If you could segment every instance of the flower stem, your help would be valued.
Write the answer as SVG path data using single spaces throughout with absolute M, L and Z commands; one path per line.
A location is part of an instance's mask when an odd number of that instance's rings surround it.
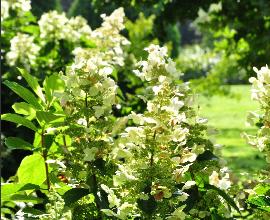
M 47 150 L 45 144 L 44 130 L 42 130 L 41 139 L 41 143 L 42 147 L 43 155 L 42 155 L 44 159 L 45 165 L 46 179 L 48 190 L 50 190 L 50 184 L 49 175 L 48 164 L 46 163 L 47 159 Z

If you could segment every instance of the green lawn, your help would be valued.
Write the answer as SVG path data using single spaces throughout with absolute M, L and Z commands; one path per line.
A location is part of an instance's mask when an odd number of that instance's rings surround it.
M 245 122 L 248 111 L 257 110 L 258 108 L 258 104 L 250 99 L 250 86 L 246 85 L 237 85 L 231 86 L 231 90 L 235 97 L 221 96 L 215 96 L 211 98 L 207 98 L 199 95 L 198 102 L 200 106 L 199 114 L 209 119 L 209 125 L 219 129 L 219 134 L 215 136 L 216 143 L 223 145 L 222 152 L 223 157 L 227 160 L 227 165 L 234 173 L 239 174 L 245 172 L 252 174 L 254 174 L 266 167 L 266 163 L 262 154 L 256 149 L 247 144 L 245 140 L 240 136 L 242 132 L 252 134 L 256 134 L 256 127 L 246 127 Z

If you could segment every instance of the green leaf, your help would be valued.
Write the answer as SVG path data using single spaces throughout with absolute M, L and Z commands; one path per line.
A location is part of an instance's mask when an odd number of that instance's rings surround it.
M 239 209 L 238 207 L 232 198 L 228 195 L 222 190 L 218 188 L 215 186 L 209 184 L 205 184 L 205 188 L 207 189 L 211 189 L 217 191 L 219 195 L 223 197 L 230 206 L 231 206 L 241 214 Z
M 9 197 L 19 191 L 20 188 L 26 184 L 11 183 L 7 183 L 9 184 L 5 184 L 1 185 L 1 199 L 4 200 L 8 200 Z
M 5 214 L 3 215 L 8 214 L 11 216 L 13 212 L 10 210 L 12 209 L 1 207 L 1 213 L 2 215 Z
M 190 188 L 191 189 L 186 189 L 185 192 L 189 195 L 186 201 L 185 201 L 181 203 L 180 201 L 180 206 L 186 205 L 186 207 L 184 209 L 185 212 L 189 212 L 192 209 L 199 199 L 199 195 L 198 186 L 195 185 Z
M 43 131 L 40 131 L 40 133 L 36 132 L 35 135 L 33 143 L 33 146 L 36 148 L 40 148 L 41 146 L 41 135 L 39 134 Z
M 29 143 L 20 138 L 14 137 L 9 137 L 5 139 L 5 144 L 8 148 L 12 149 L 16 149 L 31 150 L 34 148 L 33 145 L 32 145 Z
M 19 183 L 31 183 L 39 186 L 46 180 L 45 163 L 45 162 L 42 156 L 38 154 L 32 154 L 34 155 L 27 156 L 23 159 L 17 172 Z
M 68 206 L 77 201 L 83 197 L 89 194 L 90 193 L 89 189 L 85 188 L 74 188 L 72 189 L 71 189 L 64 193 L 63 198 L 65 202 L 66 205 Z
M 270 196 L 270 184 L 262 183 L 260 184 L 258 184 L 253 190 L 259 195 L 265 195 Z
M 37 111 L 36 114 L 37 119 L 40 125 L 42 125 L 47 124 L 45 125 L 51 124 L 64 122 L 64 116 L 62 115 L 57 115 L 49 112 L 41 111 Z
M 55 74 L 45 78 L 43 85 L 45 92 L 46 97 L 49 103 L 53 100 L 53 96 L 56 91 L 60 92 L 64 91 L 65 87 L 65 83 L 64 82 L 60 77 L 60 76 Z
M 23 26 L 20 28 L 22 32 L 29 33 L 29 34 L 38 35 L 39 33 L 39 27 L 36 25 L 26 25 L 28 26 Z
M 31 207 L 27 207 L 23 209 L 24 214 L 25 213 L 29 213 L 36 216 L 39 215 L 45 214 L 45 213 L 37 209 L 35 209 Z
M 38 96 L 39 97 L 40 97 L 43 102 L 45 102 L 45 98 L 43 93 L 42 90 L 42 89 L 39 84 L 37 78 L 29 74 L 26 70 L 18 68 L 18 70 L 19 70 L 21 74 L 27 82 L 28 84 L 32 89 Z
M 36 111 L 35 110 L 33 106 L 25 102 L 19 102 L 21 103 L 16 103 L 12 105 L 12 107 L 17 114 L 21 114 L 23 115 L 30 116 L 29 119 L 30 120 L 34 118 L 35 116 Z
M 268 196 L 259 195 L 257 196 L 253 196 L 250 198 L 248 198 L 248 203 L 252 204 L 254 206 L 259 209 L 266 210 L 264 211 L 270 212 L 270 197 Z
M 15 123 L 26 127 L 34 131 L 37 131 L 38 130 L 34 124 L 32 122 L 25 118 L 19 115 L 15 114 L 7 113 L 8 114 L 3 114 L 1 117 L 1 119 L 7 121 Z
M 40 109 L 41 111 L 42 107 L 41 104 L 40 104 L 35 96 L 32 92 L 20 85 L 15 82 L 11 82 L 7 80 L 3 82 L 3 84 L 10 88 L 10 89 L 27 102 L 37 109 Z
M 226 220 L 227 218 L 226 219 L 220 215 L 218 213 L 216 209 L 215 208 L 211 208 L 210 212 L 211 214 L 211 219 L 214 220 Z
M 53 135 L 44 135 L 44 143 L 45 147 L 47 150 L 52 146 L 55 136 Z
M 105 191 L 101 189 L 99 192 L 95 193 L 94 194 L 94 195 L 96 198 L 95 202 L 98 204 L 101 209 L 109 209 L 109 206 L 108 195 Z
M 11 200 L 11 198 L 10 197 L 15 194 L 22 191 L 29 190 L 39 189 L 40 187 L 38 185 L 30 184 L 26 184 L 12 183 L 9 183 L 1 185 L 1 199 L 4 200 Z
M 40 198 L 34 196 L 28 195 L 17 194 L 13 195 L 10 197 L 11 201 L 27 202 L 28 203 L 30 202 L 36 204 L 43 202 L 43 200 L 44 199 Z
M 150 215 L 157 209 L 157 203 L 153 196 L 151 195 L 150 195 L 148 200 L 138 199 L 137 204 L 138 202 L 138 207 L 144 212 Z
M 207 150 L 201 154 L 198 155 L 197 159 L 198 161 L 213 160 L 218 160 L 218 157 L 213 154 L 210 150 Z
M 95 48 L 96 46 L 96 44 L 94 43 L 95 42 L 89 39 L 84 36 L 83 36 L 80 38 L 82 46 L 86 48 Z

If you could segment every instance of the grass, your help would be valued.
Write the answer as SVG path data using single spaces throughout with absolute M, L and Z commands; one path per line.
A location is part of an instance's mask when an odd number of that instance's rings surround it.
M 199 96 L 198 101 L 200 108 L 199 112 L 201 116 L 208 118 L 209 125 L 219 129 L 219 134 L 215 136 L 216 143 L 223 145 L 222 152 L 223 157 L 227 160 L 227 165 L 234 173 L 239 174 L 244 173 L 255 174 L 262 169 L 266 169 L 266 163 L 262 153 L 259 152 L 257 148 L 254 148 L 247 144 L 245 140 L 241 137 L 241 133 L 245 132 L 249 134 L 255 134 L 258 128 L 254 127 L 246 127 L 245 122 L 248 111 L 256 110 L 259 108 L 258 104 L 250 99 L 250 85 L 235 85 L 230 87 L 234 97 L 224 96 L 215 96 L 210 98 L 201 96 Z

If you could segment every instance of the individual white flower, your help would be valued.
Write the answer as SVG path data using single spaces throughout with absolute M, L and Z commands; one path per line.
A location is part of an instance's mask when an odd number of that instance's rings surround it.
M 113 180 L 114 186 L 120 186 L 127 181 L 133 181 L 138 179 L 133 175 L 131 170 L 128 170 L 128 168 L 122 165 L 118 165 L 118 170 L 116 171 L 116 175 L 113 176 Z
M 156 95 L 160 92 L 162 91 L 163 86 L 161 85 L 157 86 L 153 86 L 152 89 L 155 95 Z
M 209 182 L 210 184 L 215 186 L 223 190 L 227 190 L 229 187 L 230 189 L 231 183 L 229 179 L 229 175 L 227 172 L 223 178 L 219 179 L 219 174 L 215 171 L 213 171 L 211 175 L 209 177 Z
M 189 153 L 185 153 L 182 155 L 181 162 L 183 163 L 190 162 L 194 162 L 196 160 L 197 156 L 197 154 L 190 152 Z
M 182 192 L 181 195 L 179 195 L 177 199 L 181 202 L 186 201 L 189 196 L 190 195 L 184 192 Z
M 215 171 L 213 171 L 211 175 L 209 177 L 209 183 L 212 185 L 217 186 L 219 183 L 219 174 Z
M 117 196 L 113 193 L 114 194 L 110 194 L 108 195 L 109 207 L 111 208 L 115 207 L 119 207 L 120 203 L 121 200 L 117 198 Z
M 77 120 L 77 123 L 80 125 L 87 126 L 87 121 L 85 120 L 87 119 L 81 118 Z
M 173 111 L 178 113 L 179 109 L 183 107 L 184 106 L 184 102 L 180 100 L 179 99 L 178 97 L 174 97 L 173 99 L 172 97 L 171 103 L 169 107 L 172 108 Z
M 184 141 L 185 140 L 187 135 L 189 131 L 187 128 L 183 128 L 179 125 L 177 125 L 172 133 L 172 141 L 176 142 L 180 142 L 180 143 Z
M 143 125 L 145 120 L 143 115 L 141 114 L 137 114 L 132 111 L 130 115 L 128 117 L 133 120 L 135 124 Z
M 221 179 L 220 179 L 217 187 L 221 189 L 226 190 L 229 188 L 230 188 L 231 184 L 231 183 L 229 179 L 229 175 L 228 173 Z
M 99 74 L 106 77 L 112 73 L 113 71 L 114 70 L 110 67 L 105 67 L 99 70 Z
M 197 184 L 196 183 L 195 181 L 187 181 L 182 188 L 182 190 L 188 189 L 192 187 L 192 186 Z

